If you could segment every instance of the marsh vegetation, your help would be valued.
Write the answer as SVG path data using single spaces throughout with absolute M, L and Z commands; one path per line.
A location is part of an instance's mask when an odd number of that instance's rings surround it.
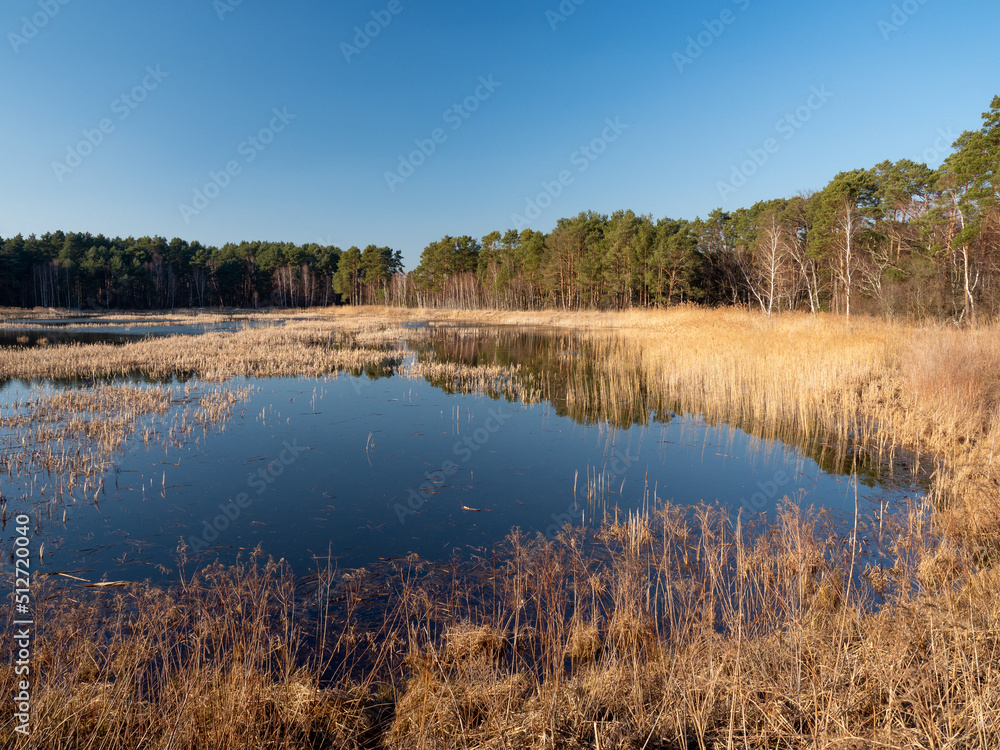
M 462 393 L 542 411 L 537 432 L 571 423 L 587 438 L 698 424 L 713 452 L 730 453 L 711 430 L 730 429 L 807 458 L 848 489 L 846 507 L 812 507 L 793 491 L 762 508 L 740 508 L 738 496 L 677 503 L 679 469 L 629 447 L 631 474 L 587 464 L 552 485 L 554 507 L 573 509 L 556 528 L 508 522 L 498 497 L 531 502 L 506 467 L 484 499 L 442 486 L 401 528 L 423 533 L 427 523 L 463 517 L 465 539 L 436 555 L 372 554 L 370 562 L 344 567 L 333 548 L 303 560 L 268 560 L 274 538 L 258 539 L 261 549 L 197 551 L 183 540 L 157 581 L 135 575 L 125 587 L 91 589 L 61 574 L 35 581 L 34 743 L 53 748 L 213 747 L 366 748 L 994 747 L 1000 741 L 996 549 L 1000 539 L 995 443 L 1000 433 L 1000 350 L 995 328 L 968 330 L 870 320 L 682 308 L 663 313 L 469 312 L 322 309 L 253 328 L 114 343 L 0 348 L 0 377 L 9 381 L 2 410 L 4 514 L 30 513 L 40 535 L 82 498 L 101 505 L 129 449 L 149 444 L 171 460 L 196 441 L 200 452 L 256 423 L 281 440 L 291 406 L 255 414 L 271 383 L 293 381 L 314 394 L 305 413 L 334 412 L 327 433 L 354 415 L 338 400 L 324 406 L 322 390 L 364 402 L 366 425 L 389 406 L 377 384 L 402 378 L 399 388 L 434 387 L 454 404 Z M 339 466 L 369 466 L 371 477 L 406 464 L 405 445 L 373 430 Z M 510 431 L 483 445 L 482 454 L 522 442 L 528 452 L 550 450 L 535 432 Z M 850 498 L 861 487 L 903 486 L 888 506 Z M 442 446 L 479 426 L 460 406 Z M 164 477 L 154 496 L 169 505 L 175 469 L 158 465 Z M 2 668 L 0 686 L 13 690 L 14 671 Z M 414 407 L 427 393 L 416 389 L 400 407 Z M 6 707 L 0 717 L 7 737 L 14 719 Z M 437 447 L 419 460 L 442 466 Z M 299 509 L 288 484 L 281 499 Z M 442 510 L 452 496 L 464 509 Z

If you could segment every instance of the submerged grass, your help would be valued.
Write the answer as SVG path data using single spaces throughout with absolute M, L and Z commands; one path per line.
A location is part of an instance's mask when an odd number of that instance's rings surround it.
M 1000 535 L 1000 495 L 994 447 L 1000 434 L 1000 339 L 995 328 L 963 331 L 880 321 L 797 315 L 768 318 L 746 312 L 686 308 L 662 313 L 469 313 L 369 310 L 313 312 L 281 327 L 105 348 L 65 347 L 0 352 L 0 377 L 93 377 L 127 372 L 188 373 L 219 381 L 235 375 L 321 374 L 343 367 L 379 366 L 409 320 L 572 327 L 589 340 L 600 364 L 585 371 L 568 364 L 566 402 L 578 410 L 627 415 L 656 404 L 738 424 L 764 436 L 841 441 L 888 460 L 901 451 L 915 453 L 933 464 L 933 511 L 924 503 L 882 520 L 880 551 L 860 549 L 856 531 L 827 526 L 822 515 L 787 504 L 774 522 L 729 515 L 715 508 L 679 509 L 652 497 L 643 513 L 606 519 L 594 535 L 567 528 L 555 541 L 516 532 L 490 556 L 440 566 L 409 559 L 377 574 L 326 569 L 297 581 L 285 565 L 258 559 L 196 571 L 168 590 L 143 585 L 99 596 L 48 580 L 37 583 L 32 737 L 18 739 L 10 702 L 0 707 L 0 731 L 9 745 L 61 748 L 596 748 L 991 748 L 1000 746 L 1000 578 L 995 561 Z M 425 362 L 410 374 L 516 398 L 535 399 L 547 386 L 510 366 L 480 368 Z M 13 694 L 16 675 L 0 667 L 0 691 Z M 154 393 L 137 409 L 159 409 Z
M 35 383 L 25 394 L 0 408 L 0 478 L 3 489 L 0 502 L 0 520 L 6 523 L 8 499 L 18 502 L 42 501 L 48 514 L 58 516 L 66 506 L 81 501 L 97 503 L 104 490 L 104 478 L 118 457 L 131 442 L 141 439 L 147 448 L 152 442 L 172 447 L 186 442 L 199 427 L 202 433 L 227 421 L 234 406 L 248 398 L 254 389 L 249 386 L 226 388 L 216 384 L 138 385 L 126 382 L 100 382 L 61 390 Z

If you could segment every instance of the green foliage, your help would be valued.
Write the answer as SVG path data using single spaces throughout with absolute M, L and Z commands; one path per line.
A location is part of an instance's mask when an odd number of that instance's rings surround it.
M 123 238 L 61 233 L 0 240 L 0 304 L 122 308 L 228 305 L 398 304 L 525 309 L 544 307 L 616 309 L 670 305 L 688 301 L 759 306 L 767 311 L 794 309 L 850 311 L 859 305 L 868 312 L 974 320 L 978 311 L 1000 312 L 1000 99 L 995 96 L 979 130 L 964 131 L 940 170 L 905 159 L 839 173 L 818 193 L 764 201 L 729 211 L 720 208 L 695 221 L 659 219 L 622 209 L 609 215 L 590 211 L 559 220 L 548 235 L 531 230 L 492 231 L 481 238 L 448 235 L 426 246 L 416 269 L 404 275 L 401 252 L 373 245 L 346 250 L 312 244 L 244 242 L 216 248 L 158 237 Z
M 259 307 L 263 305 L 302 306 L 337 302 L 331 283 L 341 252 L 338 248 L 287 243 L 245 242 L 214 248 L 176 238 L 169 241 L 162 237 L 116 238 L 88 234 L 55 232 L 26 238 L 20 235 L 0 242 L 0 301 L 1 305 L 121 309 L 166 309 L 178 307 L 221 306 Z M 399 270 L 398 255 L 392 269 Z

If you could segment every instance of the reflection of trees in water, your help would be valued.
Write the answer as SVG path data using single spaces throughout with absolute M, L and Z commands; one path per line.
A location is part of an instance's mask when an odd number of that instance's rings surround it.
M 534 395 L 533 400 L 541 399 L 549 402 L 558 414 L 585 425 L 604 423 L 622 429 L 655 421 L 666 422 L 673 418 L 673 413 L 656 402 L 648 390 L 644 373 L 625 360 L 625 343 L 618 337 L 560 331 L 545 331 L 510 328 L 471 329 L 465 328 L 443 328 L 429 338 L 411 344 L 420 362 L 455 362 L 470 368 L 503 367 L 510 372 L 513 388 L 507 390 L 521 396 Z M 454 383 L 440 378 L 428 377 L 431 384 L 454 391 Z M 487 392 L 489 396 L 508 395 Z
M 390 355 L 377 362 L 368 363 L 361 367 L 353 368 L 348 368 L 344 371 L 355 377 L 365 376 L 372 381 L 380 379 L 393 377 L 396 373 L 398 368 L 404 360 L 404 356 L 400 355 Z
M 28 348 L 51 345 L 79 343 L 83 344 L 102 343 L 120 345 L 142 340 L 147 334 L 132 334 L 97 332 L 67 332 L 56 329 L 40 331 L 0 331 L 0 347 L 13 348 Z
M 648 378 L 640 345 L 610 332 L 525 329 L 510 327 L 479 328 L 450 327 L 433 330 L 431 335 L 409 343 L 419 362 L 452 362 L 470 368 L 506 367 L 511 382 L 501 389 L 479 388 L 490 397 L 512 399 L 512 395 L 527 401 L 546 400 L 558 413 L 584 425 L 605 424 L 618 429 L 672 421 L 677 414 L 694 414 L 710 426 L 728 425 L 765 440 L 776 440 L 795 447 L 829 474 L 856 474 L 863 484 L 874 485 L 912 473 L 916 464 L 911 457 L 899 454 L 888 456 L 834 436 L 814 433 L 806 436 L 791 425 L 764 425 L 739 414 L 722 414 L 703 398 L 697 401 L 692 394 L 671 393 Z M 453 378 L 425 375 L 429 383 L 453 393 L 460 390 Z

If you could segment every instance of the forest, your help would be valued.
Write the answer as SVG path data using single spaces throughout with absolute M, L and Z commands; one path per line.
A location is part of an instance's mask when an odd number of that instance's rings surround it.
M 387 301 L 386 292 L 393 277 L 403 271 L 401 253 L 386 247 L 349 248 L 346 252 L 331 246 L 270 242 L 229 243 L 219 248 L 175 238 L 169 241 L 162 237 L 123 238 L 61 231 L 25 238 L 20 235 L 0 242 L 0 305 L 19 307 L 45 306 L 84 309 L 157 310 L 200 307 L 291 308 L 342 303 L 363 304 Z
M 947 319 L 970 324 L 1000 313 L 1000 96 L 994 98 L 980 128 L 962 133 L 940 168 L 904 159 L 839 173 L 821 190 L 758 203 L 731 211 L 718 210 L 695 220 L 659 218 L 623 210 L 609 214 L 587 212 L 559 220 L 552 232 L 498 230 L 479 238 L 446 236 L 424 248 L 418 267 L 405 273 L 400 251 L 374 245 L 346 250 L 313 244 L 246 242 L 215 247 L 165 237 L 122 238 L 59 232 L 0 240 L 0 305 L 122 309 L 167 309 L 179 307 L 304 307 L 335 304 L 517 309 L 623 309 L 668 306 L 684 302 L 749 306 L 768 313 L 790 310 Z

